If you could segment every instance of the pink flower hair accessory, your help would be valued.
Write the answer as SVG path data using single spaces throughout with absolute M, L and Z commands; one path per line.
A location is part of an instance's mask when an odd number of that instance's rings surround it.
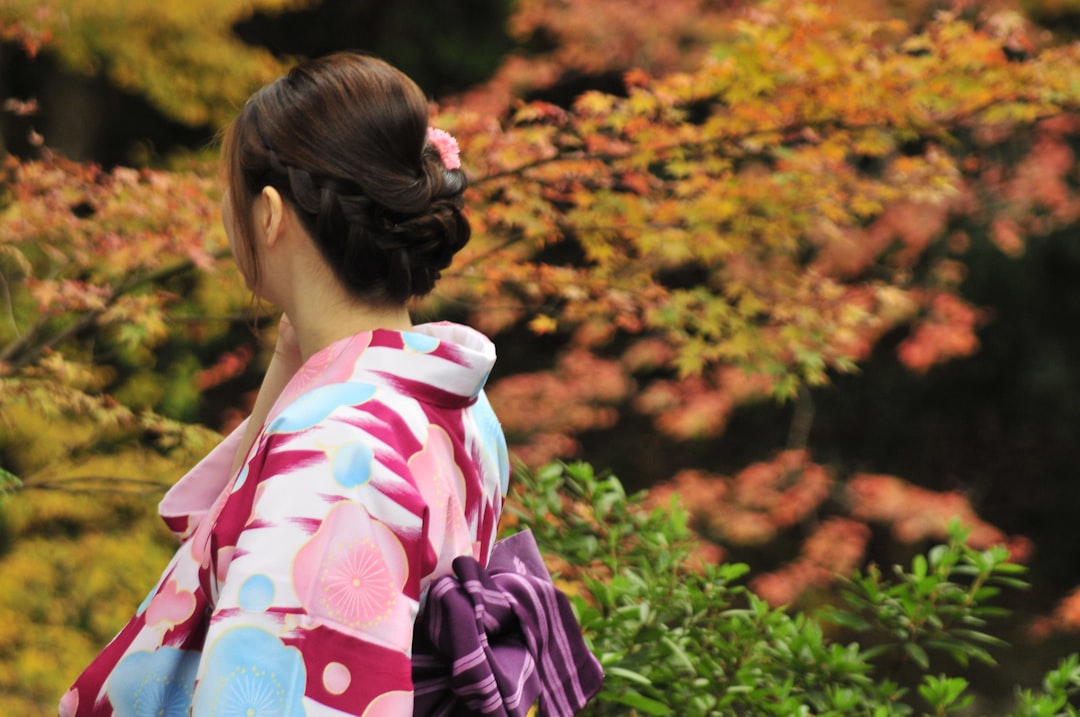
M 427 139 L 438 151 L 442 162 L 445 168 L 449 170 L 456 170 L 461 168 L 459 145 L 456 140 L 452 135 L 445 131 L 437 128 L 429 127 L 427 131 Z

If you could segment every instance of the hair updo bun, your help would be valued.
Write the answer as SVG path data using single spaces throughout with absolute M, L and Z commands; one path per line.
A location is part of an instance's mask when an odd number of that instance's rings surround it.
M 340 53 L 304 62 L 252 96 L 226 132 L 223 151 L 230 196 L 237 217 L 246 217 L 255 198 L 265 185 L 275 187 L 293 207 L 338 280 L 354 297 L 374 305 L 394 305 L 429 293 L 454 256 L 467 242 L 471 231 L 462 211 L 467 180 L 461 169 L 448 169 L 427 136 L 428 102 L 419 88 L 404 74 L 378 58 L 352 53 Z M 240 250 L 252 254 L 251 228 L 240 221 Z

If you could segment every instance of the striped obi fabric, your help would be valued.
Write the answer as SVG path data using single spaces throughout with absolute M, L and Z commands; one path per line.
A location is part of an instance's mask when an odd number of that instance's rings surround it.
M 457 717 L 467 715 L 525 717 L 535 704 L 540 717 L 562 717 L 576 714 L 599 690 L 604 676 L 599 663 L 587 648 L 567 597 L 553 585 L 531 532 L 524 531 L 495 543 L 486 569 L 470 556 L 454 559 L 453 574 L 437 579 L 431 586 L 424 609 L 415 627 L 413 650 L 414 712 L 415 717 Z

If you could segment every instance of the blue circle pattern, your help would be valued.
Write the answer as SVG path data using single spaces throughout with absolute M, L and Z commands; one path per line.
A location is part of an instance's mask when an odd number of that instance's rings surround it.
M 263 717 L 292 717 L 305 714 L 303 700 L 306 684 L 306 675 L 303 660 L 298 649 L 284 645 L 276 636 L 259 628 L 244 626 L 227 630 L 214 642 L 206 656 L 206 668 L 195 695 L 193 714 L 210 717 L 249 717 L 254 714 Z
M 430 353 L 438 347 L 440 342 L 439 339 L 424 334 L 409 332 L 404 332 L 402 335 L 404 345 L 411 350 L 421 353 Z
M 240 587 L 237 600 L 240 607 L 245 610 L 253 612 L 264 612 L 273 602 L 275 591 L 274 584 L 268 576 L 261 574 L 255 574 L 247 578 Z
M 370 479 L 374 454 L 371 447 L 361 442 L 353 442 L 340 447 L 333 453 L 331 461 L 334 476 L 338 483 L 347 488 L 352 488 L 364 484 Z
M 366 402 L 375 394 L 375 387 L 368 384 L 356 383 L 337 383 L 319 387 L 302 395 L 285 408 L 266 428 L 266 434 L 298 432 L 313 427 L 325 419 L 336 409 L 342 406 L 353 406 Z
M 245 463 L 239 473 L 235 481 L 231 490 L 234 492 L 240 490 L 246 481 L 249 473 L 249 464 Z
M 155 586 L 146 596 L 142 602 L 138 607 L 135 614 L 137 617 L 142 615 L 148 607 L 153 598 L 155 597 L 159 589 L 159 586 Z
M 116 717 L 189 717 L 200 656 L 198 652 L 184 651 L 169 647 L 162 647 L 153 652 L 136 652 L 126 656 L 114 669 L 106 682 L 106 690 Z
M 499 465 L 500 485 L 501 493 L 505 496 L 508 491 L 510 475 L 509 460 L 509 454 L 505 436 L 497 417 L 484 392 L 481 391 L 473 408 L 475 420 L 480 430 L 481 439 L 486 449 L 497 458 Z

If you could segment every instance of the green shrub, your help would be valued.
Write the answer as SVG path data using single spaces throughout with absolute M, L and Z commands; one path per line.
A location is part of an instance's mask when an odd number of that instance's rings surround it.
M 606 675 L 603 690 L 587 708 L 586 715 L 822 715 L 970 715 L 974 696 L 967 679 L 943 673 L 937 662 L 962 666 L 973 660 L 995 665 L 990 649 L 1005 644 L 988 630 L 987 621 L 1007 612 L 993 603 L 1001 588 L 1022 588 L 1024 567 L 1008 562 L 1004 549 L 978 551 L 965 546 L 966 533 L 956 525 L 949 542 L 915 558 L 909 570 L 896 566 L 888 576 L 873 565 L 844 583 L 841 603 L 812 613 L 771 608 L 739 582 L 750 570 L 743 564 L 704 565 L 693 556 L 697 544 L 681 506 L 648 510 L 639 496 L 628 496 L 616 477 L 597 477 L 589 464 L 552 464 L 534 473 L 520 472 L 508 511 L 511 525 L 532 530 L 572 600 L 591 648 L 601 661 Z M 1039 690 L 1017 688 L 1010 716 L 1078 715 L 1069 699 L 1080 691 L 1080 659 L 1071 654 L 1046 676 Z M 883 678 L 883 665 L 899 661 L 919 672 L 914 690 Z M 839 635 L 857 636 L 861 642 L 841 642 Z

